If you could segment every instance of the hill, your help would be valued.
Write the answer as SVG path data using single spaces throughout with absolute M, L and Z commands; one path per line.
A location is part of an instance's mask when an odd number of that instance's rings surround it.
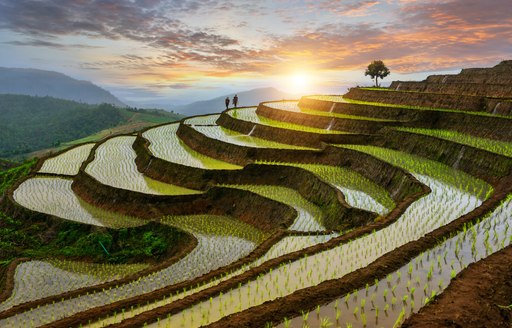
M 7 68 L 0 67 L 0 94 L 17 94 L 35 96 L 47 96 L 90 104 L 99 104 L 106 103 L 123 107 L 127 106 L 109 92 L 88 81 L 78 80 L 57 72 L 51 71 L 33 69 Z
M 97 140 L 106 135 L 118 133 L 129 132 L 150 125 L 178 120 L 181 116 L 160 110 L 147 110 L 127 108 L 119 108 L 110 104 L 92 105 L 48 97 L 37 97 L 18 95 L 0 95 L 0 157 L 18 157 L 34 151 L 50 147 L 59 146 L 63 143 L 79 139 L 87 137 L 91 140 Z M 96 133 L 96 138 L 89 136 Z
M 228 97 L 232 99 L 235 93 L 228 94 L 208 100 L 199 101 L 186 105 L 174 107 L 174 111 L 188 116 L 211 113 L 219 112 L 225 109 L 224 102 L 225 98 Z M 257 106 L 259 103 L 269 99 L 290 99 L 291 95 L 270 87 L 268 88 L 261 88 L 253 89 L 248 91 L 238 92 L 239 102 L 238 106 Z

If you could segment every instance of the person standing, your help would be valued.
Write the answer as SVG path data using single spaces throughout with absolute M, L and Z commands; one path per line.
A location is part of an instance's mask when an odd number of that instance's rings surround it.
M 233 99 L 233 106 L 236 108 L 238 104 L 238 97 L 236 93 Z
M 226 97 L 225 102 L 226 109 L 230 108 L 229 107 L 230 100 L 229 97 Z

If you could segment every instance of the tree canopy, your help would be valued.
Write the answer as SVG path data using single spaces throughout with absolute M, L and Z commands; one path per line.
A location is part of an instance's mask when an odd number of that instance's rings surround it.
M 365 72 L 365 76 L 369 76 L 373 79 L 375 79 L 375 86 L 377 87 L 379 86 L 378 81 L 379 78 L 382 79 L 390 74 L 390 72 L 388 68 L 387 68 L 382 60 L 376 60 L 371 63 L 368 66 Z

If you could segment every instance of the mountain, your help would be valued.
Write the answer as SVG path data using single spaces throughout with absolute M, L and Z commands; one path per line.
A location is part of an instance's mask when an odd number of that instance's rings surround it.
M 177 106 L 173 107 L 174 112 L 182 113 L 187 116 L 197 115 L 211 113 L 219 113 L 225 109 L 224 101 L 226 97 L 229 97 L 231 101 L 235 93 L 234 93 L 207 100 L 194 102 L 187 105 Z M 254 89 L 237 93 L 239 100 L 238 106 L 242 107 L 245 106 L 256 106 L 261 102 L 271 100 L 293 99 L 290 95 L 274 88 L 262 88 Z
M 7 94 L 9 95 L 0 95 L 0 157 L 17 159 L 35 151 L 51 147 L 68 146 L 74 143 L 99 140 L 105 136 L 122 133 L 129 133 L 147 126 L 178 120 L 183 117 L 161 110 L 151 110 L 116 107 L 110 104 L 92 105 L 49 97 L 38 97 Z
M 87 81 L 77 80 L 63 74 L 57 72 L 33 69 L 9 68 L 0 67 L 0 94 L 17 94 L 33 96 L 47 96 L 90 104 L 97 104 L 106 103 L 122 107 L 127 106 L 109 92 Z

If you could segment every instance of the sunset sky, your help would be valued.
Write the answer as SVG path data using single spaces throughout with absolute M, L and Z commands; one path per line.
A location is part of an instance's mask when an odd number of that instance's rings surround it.
M 391 0 L 383 1 L 361 0 L 338 1 L 308 0 L 298 1 L 212 0 L 0 0 L 0 67 L 27 67 L 58 71 L 80 79 L 90 80 L 126 100 L 183 103 L 210 98 L 234 91 L 270 86 L 289 92 L 304 93 L 322 92 L 335 93 L 343 85 L 372 82 L 363 73 L 369 61 L 382 58 L 392 72 L 387 81 L 399 79 L 421 79 L 434 72 L 455 72 L 464 67 L 493 66 L 502 60 L 512 58 L 512 0 Z

